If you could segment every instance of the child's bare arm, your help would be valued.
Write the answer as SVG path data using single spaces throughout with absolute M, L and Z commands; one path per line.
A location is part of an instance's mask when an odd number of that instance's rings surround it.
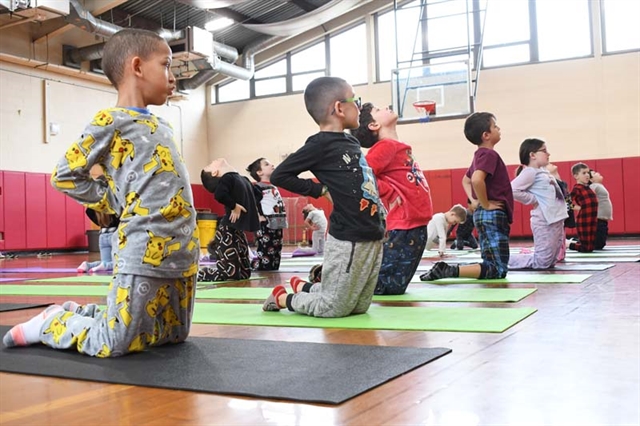
M 471 180 L 466 174 L 463 178 L 462 183 L 463 188 L 474 209 L 478 207 L 478 201 L 473 197 L 472 184 Z

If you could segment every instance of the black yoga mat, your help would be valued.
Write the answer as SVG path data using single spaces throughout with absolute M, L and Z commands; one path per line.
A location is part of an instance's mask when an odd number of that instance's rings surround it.
M 343 402 L 451 352 L 448 348 L 418 348 L 306 343 L 237 339 L 190 337 L 185 343 L 154 348 L 148 351 L 110 359 L 100 359 L 82 355 L 72 351 L 53 350 L 42 345 L 17 348 L 1 348 L 0 371 L 120 384 L 247 396 L 265 399 L 276 399 L 335 404 Z M 0 335 L 4 335 L 10 327 L 0 325 Z
M 37 304 L 21 303 L 0 303 L 0 312 L 4 312 L 18 310 L 37 308 L 43 308 L 48 306 L 53 303 L 41 303 Z

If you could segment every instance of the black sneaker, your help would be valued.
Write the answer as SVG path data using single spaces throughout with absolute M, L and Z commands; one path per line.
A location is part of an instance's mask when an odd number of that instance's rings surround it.
M 421 275 L 420 278 L 423 281 L 432 281 L 444 278 L 450 278 L 459 277 L 459 267 L 456 265 L 450 265 L 444 262 L 437 262 L 430 271 Z
M 309 281 L 312 283 L 317 283 L 321 282 L 322 272 L 322 264 L 318 264 L 313 266 L 310 270 L 309 275 Z

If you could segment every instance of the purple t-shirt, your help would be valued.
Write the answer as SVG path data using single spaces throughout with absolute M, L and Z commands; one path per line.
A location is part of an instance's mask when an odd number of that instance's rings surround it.
M 482 170 L 487 174 L 486 181 L 486 186 L 487 196 L 489 200 L 502 201 L 504 204 L 509 223 L 512 223 L 513 219 L 514 199 L 507 169 L 499 154 L 495 150 L 486 148 L 478 148 L 475 153 L 472 163 L 465 175 L 470 178 L 475 170 Z M 474 198 L 478 199 L 474 191 L 472 190 Z

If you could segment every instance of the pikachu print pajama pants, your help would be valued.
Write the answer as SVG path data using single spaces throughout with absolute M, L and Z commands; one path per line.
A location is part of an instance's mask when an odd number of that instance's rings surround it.
M 56 349 L 76 348 L 80 353 L 98 357 L 116 357 L 132 352 L 142 351 L 148 347 L 181 342 L 187 338 L 190 328 L 194 303 L 196 275 L 186 278 L 161 278 L 121 274 L 116 274 L 110 284 L 106 309 L 102 310 L 98 305 L 90 304 L 78 308 L 76 312 L 65 311 L 57 313 L 46 320 L 41 330 L 41 342 Z

